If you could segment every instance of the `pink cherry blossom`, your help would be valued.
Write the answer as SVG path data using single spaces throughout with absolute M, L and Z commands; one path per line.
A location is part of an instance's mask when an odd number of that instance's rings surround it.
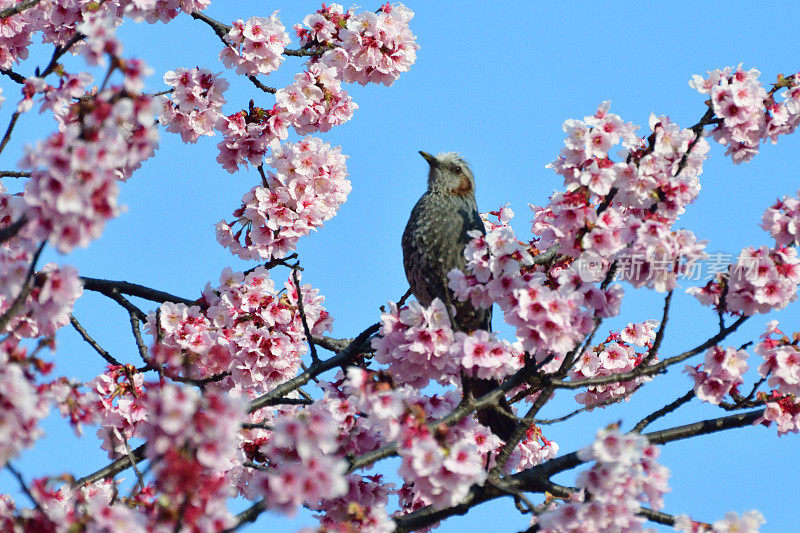
M 234 219 L 230 222 L 222 221 L 217 224 L 217 238 L 221 244 L 243 259 L 259 259 L 282 258 L 294 249 L 299 238 L 320 227 L 326 221 L 333 217 L 351 190 L 345 163 L 347 156 L 342 155 L 338 146 L 334 148 L 317 138 L 308 137 L 297 143 L 286 142 L 274 151 L 267 163 L 276 170 L 268 174 L 266 184 L 255 187 L 245 194 L 241 207 L 234 211 Z
M 222 120 L 221 108 L 225 101 L 223 94 L 228 87 L 228 82 L 207 70 L 195 67 L 191 69 L 178 68 L 174 71 L 168 71 L 164 76 L 165 83 L 175 89 L 171 94 L 162 98 L 159 122 L 167 127 L 167 131 L 180 134 L 183 142 L 194 143 L 202 135 L 214 135 L 214 127 Z
M 229 45 L 220 53 L 220 60 L 229 68 L 235 68 L 237 73 L 253 76 L 260 74 L 268 74 L 278 69 L 283 59 L 283 51 L 290 41 L 283 25 L 278 18 L 276 10 L 269 18 L 259 17 L 252 17 L 246 21 L 240 19 L 234 22 L 224 39 Z
M 416 51 L 419 47 L 408 25 L 415 14 L 401 3 L 391 5 L 386 3 L 377 12 L 365 11 L 357 14 L 352 10 L 344 12 L 341 5 L 333 4 L 326 6 L 304 19 L 305 29 L 298 24 L 295 28 L 304 47 L 325 51 L 320 61 L 337 69 L 341 73 L 337 77 L 347 82 L 355 82 L 365 85 L 369 83 L 382 83 L 390 87 L 402 72 L 407 72 L 416 59 Z
M 738 392 L 738 386 L 744 382 L 743 375 L 749 367 L 746 362 L 748 355 L 745 350 L 737 350 L 733 348 L 724 349 L 716 345 L 707 351 L 704 365 L 695 367 L 687 366 L 685 370 L 695 381 L 695 393 L 699 399 L 718 405 L 728 394 Z

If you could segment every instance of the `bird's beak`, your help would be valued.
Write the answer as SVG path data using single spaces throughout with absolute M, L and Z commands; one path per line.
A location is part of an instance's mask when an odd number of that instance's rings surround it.
M 432 166 L 435 164 L 436 160 L 435 156 L 432 155 L 424 151 L 419 151 L 419 154 Z

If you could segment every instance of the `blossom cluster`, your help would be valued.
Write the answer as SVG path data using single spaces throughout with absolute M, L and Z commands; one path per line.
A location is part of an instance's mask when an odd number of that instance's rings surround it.
M 206 391 L 202 396 L 198 389 L 165 383 L 150 386 L 141 401 L 147 416 L 141 427 L 141 436 L 147 440 L 146 457 L 151 460 L 155 476 L 155 487 L 173 505 L 180 506 L 184 526 L 192 526 L 196 521 L 199 527 L 213 527 L 217 530 L 231 527 L 235 522 L 226 505 L 226 500 L 234 494 L 225 474 L 242 461 L 237 446 L 237 434 L 244 417 L 244 404 L 223 392 Z
M 348 491 L 348 481 L 346 477 L 347 461 L 337 454 L 339 427 L 328 411 L 311 406 L 295 416 L 288 415 L 278 418 L 273 424 L 271 436 L 260 450 L 270 466 L 260 481 L 261 489 L 272 506 L 285 512 L 293 513 L 300 505 L 316 506 L 323 500 L 341 497 Z
M 220 54 L 220 59 L 227 68 L 235 68 L 237 73 L 252 76 L 260 74 L 268 74 L 278 69 L 283 59 L 283 51 L 290 41 L 283 25 L 278 18 L 277 11 L 267 18 L 261 17 L 252 17 L 245 21 L 241 19 L 234 22 L 224 39 L 228 45 Z
M 704 364 L 693 367 L 687 365 L 685 371 L 695 382 L 694 388 L 696 396 L 702 400 L 717 405 L 730 393 L 738 393 L 738 386 L 744 382 L 743 377 L 748 368 L 746 361 L 748 357 L 746 350 L 737 350 L 730 347 L 725 349 L 719 346 L 714 346 L 707 351 Z
M 800 198 L 796 197 L 784 196 L 764 212 L 761 224 L 762 228 L 769 233 L 775 240 L 777 246 L 781 247 L 796 246 L 800 246 Z M 800 197 L 800 190 L 797 195 Z
M 460 361 L 461 367 L 466 371 L 467 375 L 482 379 L 491 379 L 499 381 L 522 368 L 524 361 L 524 353 L 519 342 L 513 343 L 497 338 L 496 334 L 487 332 L 483 330 L 477 330 L 469 334 L 457 332 L 450 351 L 456 353 L 455 361 Z
M 217 145 L 219 152 L 217 160 L 228 172 L 233 173 L 239 170 L 239 165 L 249 165 L 260 166 L 268 150 L 278 148 L 281 140 L 285 140 L 288 135 L 289 118 L 283 110 L 276 104 L 271 111 L 253 106 L 247 111 L 241 111 L 228 116 L 220 115 L 214 127 L 221 133 L 223 138 Z
M 542 514 L 537 521 L 541 532 L 618 531 L 642 531 L 643 517 L 639 516 L 640 502 L 647 502 L 653 510 L 663 507 L 663 494 L 668 491 L 667 480 L 668 470 L 657 462 L 659 450 L 639 434 L 622 434 L 614 427 L 598 431 L 596 440 L 591 446 L 580 451 L 578 457 L 585 461 L 595 460 L 590 470 L 582 472 L 578 478 L 578 486 L 591 496 L 581 501 L 566 503 Z
M 125 179 L 145 159 L 151 156 L 157 143 L 157 133 L 153 126 L 151 100 L 147 96 L 125 97 L 113 92 L 106 92 L 93 99 L 80 102 L 73 111 L 75 122 L 28 150 L 21 166 L 32 169 L 31 177 L 26 185 L 24 214 L 30 219 L 22 234 L 36 240 L 48 240 L 62 252 L 67 253 L 77 246 L 85 246 L 100 235 L 107 220 L 118 214 L 117 198 L 118 194 L 117 179 Z
M 493 465 L 493 453 L 503 444 L 488 428 L 476 422 L 474 417 L 465 418 L 451 426 L 438 425 L 434 430 L 431 423 L 445 416 L 458 406 L 459 396 L 452 390 L 442 397 L 421 395 L 418 389 L 405 385 L 394 386 L 390 377 L 356 368 L 350 368 L 343 389 L 358 410 L 366 415 L 368 423 L 374 425 L 385 442 L 397 442 L 402 462 L 399 472 L 406 482 L 400 490 L 402 513 L 427 505 L 445 507 L 461 501 L 473 483 L 482 483 L 486 478 L 486 468 Z M 506 464 L 507 471 L 542 461 L 554 456 L 558 449 L 556 444 L 540 438 L 540 434 L 532 430 Z
M 779 435 L 789 432 L 800 433 L 800 367 L 800 352 L 796 340 L 799 336 L 794 334 L 795 342 L 790 341 L 779 329 L 777 321 L 771 321 L 766 331 L 762 336 L 762 341 L 755 346 L 754 352 L 764 358 L 764 362 L 759 366 L 758 371 L 763 378 L 769 378 L 767 383 L 773 390 L 768 394 L 763 393 L 759 394 L 759 399 L 766 401 L 767 405 L 763 416 L 758 422 L 768 425 L 772 422 L 776 423 Z
M 345 82 L 355 82 L 365 85 L 369 83 L 382 83 L 388 87 L 415 62 L 418 46 L 409 24 L 415 13 L 402 4 L 384 4 L 377 12 L 365 11 L 357 14 L 350 10 L 344 12 L 340 4 L 333 3 L 306 17 L 303 22 L 305 28 L 297 24 L 295 28 L 304 48 L 325 51 L 320 61 L 337 68 Z
M 307 71 L 295 74 L 295 81 L 290 85 L 276 92 L 276 105 L 272 112 L 280 114 L 282 120 L 289 122 L 295 129 L 298 134 L 302 135 L 319 131 L 324 132 L 351 119 L 354 112 L 358 107 L 345 90 L 341 88 L 341 80 L 336 69 L 322 62 L 309 64 Z
M 708 94 L 710 98 L 710 107 L 721 121 L 711 132 L 716 141 L 727 146 L 726 155 L 730 155 L 734 163 L 748 162 L 758 153 L 760 143 L 768 139 L 775 143 L 778 135 L 792 133 L 800 123 L 800 90 L 797 85 L 800 79 L 797 75 L 780 79 L 775 90 L 768 92 L 759 80 L 760 72 L 755 69 L 744 71 L 740 64 L 737 68 L 729 67 L 708 71 L 706 79 L 696 74 L 690 82 L 690 86 L 702 94 Z M 774 91 L 780 88 L 787 88 L 782 101 L 776 102 L 774 98 Z
M 324 513 L 317 516 L 323 531 L 360 531 L 368 533 L 390 533 L 395 530 L 395 525 L 389 516 L 386 509 L 389 494 L 393 492 L 393 484 L 384 482 L 381 475 L 365 476 L 351 474 L 346 477 L 348 489 L 346 493 L 341 496 L 325 500 L 312 509 Z
M 443 384 L 453 382 L 459 373 L 459 359 L 451 349 L 454 342 L 454 335 L 445 304 L 437 298 L 426 308 L 414 300 L 400 309 L 394 302 L 388 302 L 388 311 L 381 314 L 381 328 L 378 335 L 372 341 L 372 346 L 375 350 L 375 361 L 388 366 L 388 370 L 395 382 L 422 389 L 432 380 Z
M 214 136 L 214 128 L 222 118 L 221 109 L 225 101 L 223 94 L 229 86 L 228 82 L 204 68 L 195 67 L 190 69 L 180 68 L 165 73 L 163 81 L 174 89 L 169 95 L 162 97 L 158 122 L 166 126 L 167 131 L 180 134 L 184 143 L 195 143 L 201 135 Z
M 200 305 L 188 306 L 184 304 L 164 303 L 158 312 L 149 315 L 146 327 L 157 341 L 153 348 L 153 359 L 167 373 L 198 379 L 231 374 L 213 385 L 225 390 L 235 389 L 252 397 L 265 392 L 270 388 L 295 376 L 301 364 L 301 356 L 306 352 L 305 335 L 298 304 L 298 290 L 290 280 L 284 284 L 285 292 L 277 290 L 266 269 L 258 267 L 246 275 L 227 268 L 221 273 L 219 287 L 206 286 Z M 320 335 L 329 328 L 332 320 L 322 306 L 324 298 L 318 295 L 318 291 L 306 284 L 300 287 L 305 317 L 312 335 Z
M 76 398 L 80 403 L 91 402 L 86 408 L 98 426 L 97 435 L 101 442 L 101 449 L 107 450 L 109 458 L 117 459 L 129 453 L 129 441 L 140 434 L 140 424 L 148 417 L 141 402 L 144 392 L 144 375 L 129 367 L 109 366 L 106 371 L 86 384 L 89 392 L 81 397 Z
M 460 301 L 470 300 L 473 305 L 487 308 L 497 302 L 504 313 L 504 320 L 517 328 L 516 334 L 524 350 L 532 352 L 539 361 L 551 353 L 561 356 L 570 350 L 591 328 L 591 314 L 583 305 L 613 308 L 617 289 L 613 287 L 605 291 L 598 289 L 597 293 L 580 281 L 575 285 L 571 276 L 557 276 L 559 269 L 552 269 L 548 275 L 542 265 L 535 265 L 533 253 L 535 249 L 518 241 L 509 223 L 513 213 L 510 209 L 504 208 L 496 213 L 498 224 L 490 223 L 485 236 L 475 231 L 465 249 L 466 267 L 464 272 L 454 270 L 448 273 L 449 286 Z
M 70 266 L 59 266 L 54 263 L 48 263 L 31 278 L 29 292 L 23 301 L 22 306 L 10 319 L 4 331 L 18 337 L 35 338 L 41 336 L 52 337 L 58 329 L 67 324 L 75 302 L 82 295 L 83 289 L 76 269 Z M 6 312 L 26 289 L 25 283 L 28 270 L 33 254 L 30 250 L 31 242 L 17 239 L 0 246 L 0 314 Z
M 444 437 L 432 435 L 426 426 L 409 419 L 401 436 L 401 445 L 398 450 L 402 462 L 398 472 L 408 484 L 413 484 L 415 490 L 428 504 L 438 508 L 445 508 L 461 502 L 473 484 L 483 484 L 487 476 L 480 452 L 474 444 L 461 440 L 450 443 L 442 442 Z
M 718 275 L 704 287 L 695 287 L 687 289 L 688 293 L 693 295 L 704 305 L 713 305 L 718 310 L 724 293 L 724 310 L 731 313 L 747 316 L 785 308 L 789 303 L 797 299 L 797 286 L 800 281 L 800 261 L 796 247 L 770 249 L 765 246 L 755 248 L 751 246 L 744 249 L 740 254 L 736 263 L 731 266 L 728 273 Z
M 6 337 L 0 344 L 0 418 L 4 430 L 0 434 L 0 465 L 4 465 L 19 454 L 23 448 L 32 446 L 43 433 L 42 429 L 38 427 L 38 422 L 49 413 L 49 395 L 40 394 L 35 378 L 26 368 L 26 349 L 18 344 L 18 340 L 12 337 Z
M 333 147 L 317 138 L 308 137 L 297 143 L 286 142 L 273 152 L 267 162 L 276 172 L 269 172 L 264 185 L 254 187 L 244 195 L 241 207 L 234 211 L 235 218 L 232 222 L 220 221 L 216 226 L 218 242 L 243 259 L 260 259 L 282 258 L 294 249 L 299 238 L 309 234 L 335 215 L 339 207 L 346 199 L 351 189 L 345 164 L 346 156 L 342 155 L 339 147 Z
M 569 372 L 569 376 L 574 380 L 618 374 L 630 372 L 639 366 L 647 356 L 647 352 L 639 353 L 635 351 L 634 346 L 643 347 L 651 347 L 656 334 L 655 329 L 657 322 L 651 320 L 643 323 L 629 324 L 619 332 L 612 332 L 604 342 L 583 352 Z M 643 383 L 653 379 L 649 377 L 639 377 L 631 380 L 587 387 L 586 391 L 576 394 L 576 401 L 587 406 L 602 404 L 622 399 L 629 400 L 629 395 Z M 648 364 L 657 363 L 657 357 L 653 357 Z

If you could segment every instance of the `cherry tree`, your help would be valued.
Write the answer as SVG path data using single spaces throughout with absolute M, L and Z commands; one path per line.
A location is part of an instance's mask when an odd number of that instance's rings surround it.
M 743 247 L 705 282 L 682 286 L 711 255 L 702 236 L 678 225 L 699 194 L 704 164 L 718 144 L 732 164 L 746 164 L 800 124 L 800 75 L 765 74 L 743 65 L 714 68 L 691 78 L 690 89 L 698 93 L 696 122 L 687 126 L 653 113 L 645 126 L 624 120 L 607 102 L 563 122 L 563 146 L 548 165 L 557 192 L 531 206 L 531 238 L 519 236 L 528 223 L 503 204 L 484 213 L 486 234 L 475 233 L 464 251 L 468 267 L 447 274 L 453 298 L 494 310 L 498 331 L 457 332 L 446 301 L 423 307 L 406 295 L 381 295 L 389 300 L 364 327 L 343 337 L 331 336 L 333 320 L 321 291 L 303 280 L 304 271 L 300 243 L 343 210 L 352 190 L 346 150 L 327 141 L 324 133 L 351 120 L 359 107 L 347 91 L 358 86 L 391 86 L 415 64 L 418 49 L 413 10 L 400 3 L 351 8 L 325 4 L 299 21 L 284 21 L 278 13 L 231 20 L 211 18 L 208 0 L 27 0 L 0 2 L 0 71 L 20 92 L 6 91 L 2 112 L 9 118 L 0 151 L 7 150 L 17 123 L 36 111 L 47 117 L 50 128 L 25 147 L 18 164 L 0 174 L 0 279 L 0 463 L 15 480 L 23 499 L 0 494 L 0 525 L 4 531 L 220 531 L 280 520 L 305 507 L 318 521 L 309 531 L 406 531 L 427 529 L 498 499 L 510 499 L 534 531 L 641 531 L 653 522 L 684 531 L 756 531 L 765 520 L 757 510 L 733 509 L 726 516 L 690 516 L 664 506 L 670 472 L 658 455 L 669 443 L 732 430 L 798 433 L 800 423 L 800 333 L 778 313 L 794 301 L 800 279 L 800 197 L 786 190 L 758 216 L 771 244 Z M 213 136 L 218 172 L 243 177 L 239 200 L 215 226 L 217 245 L 232 261 L 190 297 L 129 281 L 82 276 L 69 262 L 70 254 L 100 238 L 107 224 L 121 214 L 120 189 L 136 180 L 139 167 L 159 164 L 159 139 L 170 135 L 189 145 Z M 185 20 L 202 27 L 216 47 L 217 63 L 154 73 L 143 58 L 127 55 L 120 28 L 138 23 L 162 26 Z M 686 385 L 641 419 L 594 426 L 595 439 L 579 449 L 562 449 L 550 432 L 555 424 L 637 398 L 669 370 L 683 372 Z M 55 463 L 47 476 L 32 478 L 25 473 L 24 450 L 47 445 L 41 422 L 53 412 L 64 418 L 79 439 L 99 445 L 94 472 L 65 472 Z M 121 359 L 72 313 L 77 301 L 90 292 L 108 298 L 126 314 L 134 357 Z M 706 308 L 707 335 L 682 352 L 664 350 L 675 298 Z M 86 365 L 98 367 L 91 380 L 56 373 L 61 328 L 74 330 L 85 342 Z M 639 289 L 661 305 L 659 315 L 612 327 L 628 291 Z M 704 402 L 721 410 L 716 417 L 651 430 L 689 402 Z M 505 442 L 477 421 L 475 412 L 489 407 L 514 420 L 516 428 Z M 478 398 L 463 384 L 465 376 L 497 380 L 496 389 Z M 543 409 L 567 394 L 576 405 L 558 418 L 543 418 Z M 737 345 L 730 337 L 744 324 L 759 321 L 760 335 Z M 226 97 L 232 83 L 248 84 L 258 98 L 240 101 Z M 49 249 L 58 262 L 40 263 Z M 286 83 L 269 85 L 288 69 Z M 569 485 L 557 476 L 576 471 Z

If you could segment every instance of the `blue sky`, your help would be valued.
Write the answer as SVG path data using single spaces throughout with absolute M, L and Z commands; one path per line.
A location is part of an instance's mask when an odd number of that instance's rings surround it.
M 320 289 L 335 320 L 333 336 L 351 337 L 378 319 L 378 307 L 406 291 L 399 242 L 409 211 L 425 187 L 427 165 L 416 151 L 459 151 L 471 164 L 477 180 L 477 200 L 482 211 L 510 204 L 517 215 L 513 225 L 520 238 L 530 237 L 530 203 L 542 205 L 562 181 L 544 166 L 555 158 L 563 143 L 562 121 L 591 114 L 602 100 L 612 100 L 611 111 L 646 128 L 650 113 L 664 114 L 688 128 L 704 114 L 704 97 L 687 86 L 691 75 L 738 63 L 761 70 L 764 82 L 799 71 L 797 22 L 800 9 L 795 3 L 715 2 L 495 2 L 407 2 L 417 14 L 411 24 L 421 46 L 416 64 L 392 86 L 347 87 L 359 108 L 350 122 L 320 136 L 350 156 L 348 164 L 353 190 L 337 216 L 299 244 L 305 281 Z M 254 170 L 230 175 L 215 162 L 217 138 L 205 138 L 195 145 L 183 145 L 177 135 L 163 133 L 160 150 L 122 189 L 121 198 L 128 211 L 109 224 L 101 240 L 64 258 L 49 250 L 44 259 L 75 265 L 86 276 L 129 280 L 193 299 L 226 266 L 249 268 L 215 243 L 213 225 L 238 206 L 241 196 L 259 180 Z M 671 444 L 662 449 L 662 461 L 672 472 L 664 511 L 712 521 L 731 511 L 761 510 L 767 520 L 764 531 L 789 531 L 797 522 L 785 502 L 798 493 L 797 436 L 777 437 L 774 428 L 741 429 Z M 701 179 L 703 191 L 677 224 L 710 241 L 706 250 L 736 255 L 744 246 L 770 243 L 758 225 L 762 211 L 781 195 L 795 194 L 800 184 L 795 166 L 800 143 L 797 134 L 765 147 L 753 162 L 735 167 L 715 143 Z M 178 67 L 206 66 L 231 81 L 225 113 L 237 112 L 253 97 L 258 105 L 270 108 L 274 100 L 226 70 L 217 59 L 220 43 L 208 26 L 183 16 L 169 26 L 127 23 L 119 30 L 128 56 L 142 57 L 155 71 L 147 88 L 161 91 L 163 72 Z M 677 369 L 644 388 L 624 405 L 576 417 L 563 425 L 543 430 L 566 453 L 589 443 L 597 429 L 621 419 L 627 429 L 642 417 L 688 391 L 691 382 Z M 15 462 L 28 478 L 68 470 L 80 476 L 106 463 L 91 429 L 78 442 L 59 420 L 47 420 L 48 436 Z M 115 303 L 89 293 L 76 306 L 75 315 L 103 346 L 121 360 L 137 361 L 125 314 Z M 666 356 L 691 348 L 715 333 L 714 315 L 685 294 L 676 295 L 662 354 Z M 315 2 L 295 0 L 284 5 L 251 1 L 213 3 L 207 14 L 228 24 L 237 17 L 268 16 L 275 7 L 287 28 L 320 6 Z M 505 499 L 446 522 L 439 531 L 490 530 L 519 531 L 528 524 Z M 103 369 L 103 362 L 67 328 L 58 335 L 57 372 L 88 380 Z M 613 327 L 661 316 L 662 296 L 628 287 L 620 319 L 608 322 Z M 11 144 L 0 157 L 2 170 L 15 169 L 23 144 L 44 136 L 53 126 L 33 113 L 22 117 Z M 800 329 L 798 303 L 773 317 L 756 317 L 729 341 L 736 346 L 758 337 L 768 319 L 780 319 L 787 333 Z M 651 429 L 659 429 L 726 414 L 696 401 Z M 299 59 L 290 57 L 278 72 L 262 81 L 280 88 L 302 67 Z M 3 129 L 18 98 L 18 88 L 4 77 L 0 82 L 6 101 L 0 110 Z M 570 392 L 562 392 L 541 414 L 557 417 L 577 407 Z M 6 471 L 0 473 L 0 490 L 18 494 L 14 483 Z M 291 531 L 310 521 L 301 512 L 300 519 L 274 529 Z M 42 65 L 50 54 L 42 46 L 31 54 Z M 509 334 L 496 318 L 494 327 Z M 378 4 L 361 4 L 364 9 L 376 9 Z M 30 64 L 16 70 L 30 74 Z

